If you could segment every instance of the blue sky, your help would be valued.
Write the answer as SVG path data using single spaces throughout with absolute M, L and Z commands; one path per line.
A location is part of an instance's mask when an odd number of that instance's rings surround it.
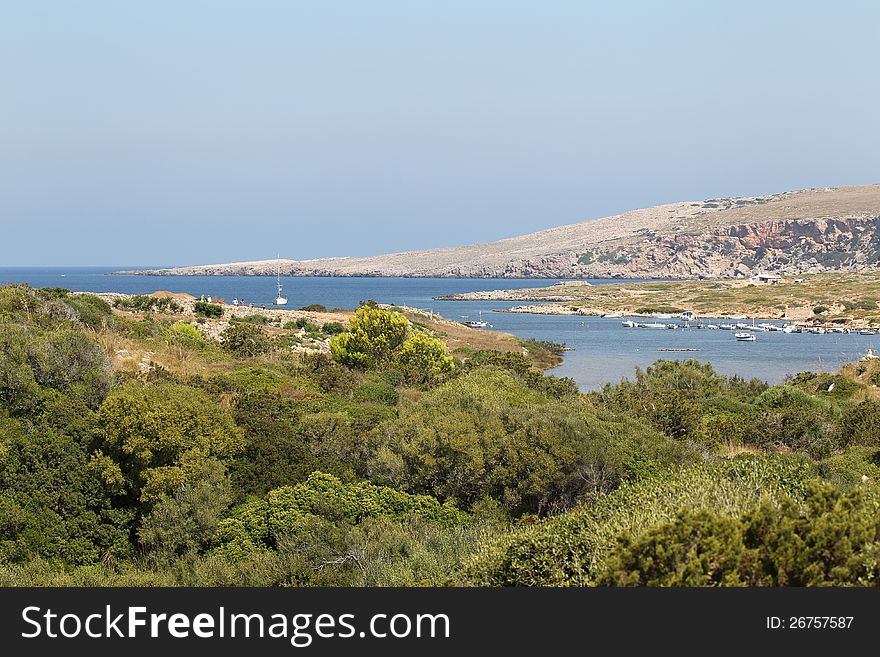
M 486 241 L 675 200 L 767 193 L 799 188 L 880 182 L 880 48 L 876 47 L 880 2 L 688 2 L 344 1 L 136 2 L 0 0 L 0 265 L 168 265 L 282 257 L 301 258 L 378 253 Z

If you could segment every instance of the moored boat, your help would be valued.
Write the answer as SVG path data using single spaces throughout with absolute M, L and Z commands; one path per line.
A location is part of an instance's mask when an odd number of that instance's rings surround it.
M 283 294 L 283 290 L 282 285 L 280 282 L 280 264 L 276 272 L 277 286 L 277 294 L 274 303 L 277 306 L 282 306 L 287 304 L 288 300 Z

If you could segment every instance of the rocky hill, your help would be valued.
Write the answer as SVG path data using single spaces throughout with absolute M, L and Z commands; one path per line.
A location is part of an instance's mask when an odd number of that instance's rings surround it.
M 757 197 L 723 198 L 668 204 L 560 227 L 490 243 L 359 258 L 345 257 L 298 261 L 272 260 L 125 272 L 158 275 L 274 275 L 279 268 L 283 275 L 312 276 L 360 276 L 536 278 L 636 277 L 641 278 L 728 278 L 757 272 L 814 273 L 832 270 L 860 271 L 877 267 L 880 260 L 880 184 L 848 187 L 813 189 Z

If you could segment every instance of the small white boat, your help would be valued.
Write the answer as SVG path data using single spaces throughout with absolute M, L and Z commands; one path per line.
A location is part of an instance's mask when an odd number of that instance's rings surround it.
M 722 330 L 732 330 L 737 327 L 733 324 L 723 323 L 719 325 L 718 324 L 718 328 Z
M 612 313 L 610 314 L 606 314 L 601 317 L 605 318 L 621 318 L 621 315 L 616 313 Z
M 626 328 L 635 328 L 637 323 L 632 320 L 625 320 L 621 322 L 622 326 Z
M 733 335 L 737 341 L 749 342 L 753 342 L 757 340 L 756 336 L 754 334 L 747 332 L 738 332 Z
M 282 286 L 280 282 L 280 266 L 279 266 L 276 273 L 277 281 L 277 294 L 274 303 L 277 306 L 282 306 L 287 304 L 288 300 L 283 294 L 283 290 Z
M 711 330 L 720 330 L 721 327 L 719 325 L 715 324 L 709 324 L 705 327 Z
M 822 327 L 813 327 L 809 329 L 809 333 L 816 334 L 824 334 L 826 333 L 826 329 Z
M 696 319 L 696 314 L 692 311 L 685 311 L 680 314 L 680 319 L 688 322 Z
M 789 324 L 785 326 L 781 329 L 784 333 L 788 334 L 797 333 L 801 333 L 802 329 L 797 326 Z
M 872 329 L 862 329 L 860 330 L 859 331 L 859 335 L 868 336 L 870 336 L 877 335 L 877 331 L 876 331 Z
M 480 320 L 475 320 L 463 321 L 462 324 L 471 328 L 488 328 L 488 322 L 482 320 L 482 311 L 479 312 Z
M 640 323 L 637 325 L 639 328 L 654 329 L 666 329 L 668 325 L 663 323 L 650 322 L 652 323 Z

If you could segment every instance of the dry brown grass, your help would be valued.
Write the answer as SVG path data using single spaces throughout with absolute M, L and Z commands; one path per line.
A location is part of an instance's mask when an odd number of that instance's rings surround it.
M 492 330 L 471 328 L 460 323 L 424 313 L 406 312 L 406 316 L 412 322 L 416 322 L 434 331 L 451 352 L 463 347 L 481 350 L 493 350 L 503 352 L 525 353 L 516 337 L 510 334 Z

